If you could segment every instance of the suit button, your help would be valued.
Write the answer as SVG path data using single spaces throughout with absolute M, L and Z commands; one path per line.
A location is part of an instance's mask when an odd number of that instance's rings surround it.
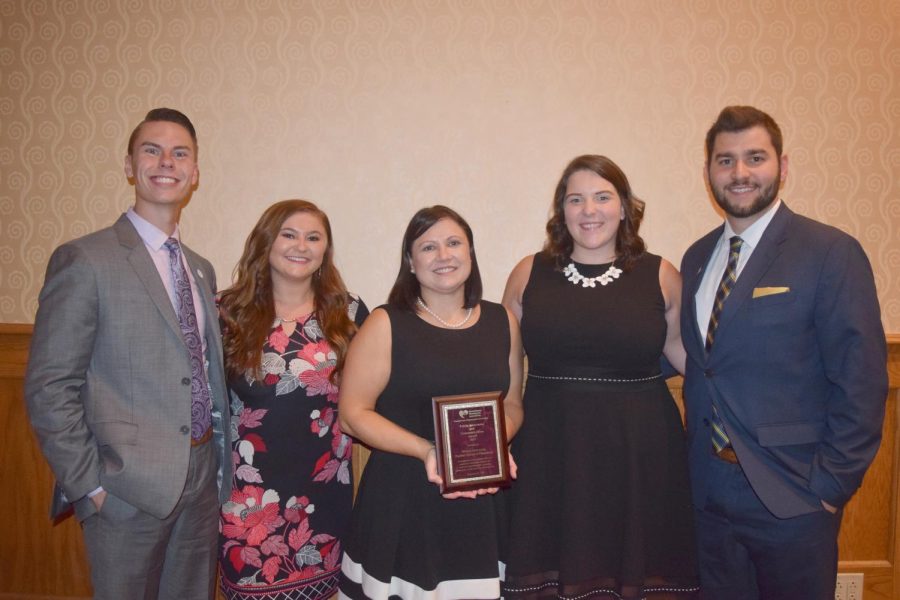
M 708 378 L 709 378 L 713 377 L 713 373 L 714 374 L 712 369 L 707 369 L 704 371 L 704 375 Z
M 191 379 L 187 377 L 185 377 L 181 379 L 181 383 L 186 386 L 191 384 Z
M 701 420 L 703 421 L 702 422 L 705 427 L 709 427 L 710 426 L 710 422 L 709 419 L 705 418 Z
M 187 434 L 190 432 L 190 428 L 187 426 L 183 426 L 180 428 L 180 432 L 183 434 Z

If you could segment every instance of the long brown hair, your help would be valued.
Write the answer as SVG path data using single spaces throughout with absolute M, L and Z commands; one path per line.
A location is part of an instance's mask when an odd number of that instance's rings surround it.
M 550 253 L 559 269 L 563 268 L 570 259 L 574 246 L 574 242 L 565 222 L 564 205 L 568 181 L 572 174 L 579 171 L 590 171 L 609 181 L 615 188 L 620 198 L 624 215 L 616 234 L 615 247 L 617 258 L 625 271 L 630 270 L 637 258 L 647 250 L 645 244 L 638 232 L 643 217 L 645 204 L 633 194 L 629 183 L 623 171 L 608 157 L 597 155 L 582 155 L 572 160 L 565 169 L 556 187 L 552 207 L 552 215 L 546 226 L 547 235 L 544 250 Z
M 333 259 L 333 238 L 328 216 L 314 204 L 304 200 L 284 200 L 274 204 L 265 211 L 246 240 L 243 253 L 234 271 L 234 285 L 221 293 L 219 305 L 223 328 L 223 343 L 225 367 L 229 377 L 237 377 L 249 371 L 258 379 L 261 373 L 262 348 L 275 318 L 274 302 L 269 254 L 284 222 L 295 213 L 302 212 L 311 214 L 321 220 L 327 236 L 327 246 L 320 269 L 312 278 L 315 317 L 324 336 L 337 356 L 337 364 L 331 378 L 336 376 L 342 368 L 349 342 L 357 327 L 348 315 L 348 292 Z

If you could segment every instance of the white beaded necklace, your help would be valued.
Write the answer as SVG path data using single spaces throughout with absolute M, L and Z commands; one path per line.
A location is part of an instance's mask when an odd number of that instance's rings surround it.
M 598 276 L 589 278 L 582 275 L 577 269 L 573 261 L 564 268 L 563 273 L 566 278 L 575 285 L 580 285 L 585 288 L 591 287 L 595 287 L 598 281 L 602 286 L 606 286 L 621 275 L 623 271 L 612 263 L 605 272 Z
M 420 297 L 417 300 L 417 305 L 421 307 L 425 311 L 440 323 L 446 327 L 456 329 L 463 327 L 469 320 L 473 313 L 473 308 L 467 309 L 466 315 L 459 323 L 451 324 L 444 320 L 429 308 Z

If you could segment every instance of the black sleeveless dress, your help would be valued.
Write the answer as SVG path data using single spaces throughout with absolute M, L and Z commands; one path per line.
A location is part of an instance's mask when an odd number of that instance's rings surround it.
M 505 495 L 510 513 L 510 530 L 503 590 L 504 598 L 693 598 L 697 591 L 696 564 L 684 432 L 677 408 L 660 373 L 659 362 L 666 335 L 665 308 L 658 277 L 661 257 L 644 254 L 630 270 L 605 286 L 585 287 L 571 283 L 554 265 L 549 254 L 535 254 L 532 272 L 523 294 L 522 332 L 529 370 L 524 401 L 525 422 L 511 446 L 518 465 L 518 480 Z M 598 277 L 611 265 L 575 265 L 584 277 Z
M 445 500 L 436 485 L 427 481 L 424 466 L 418 459 L 374 449 L 363 473 L 345 549 L 340 587 L 341 598 L 496 598 L 500 597 L 498 531 L 502 523 L 494 496 Z M 431 441 L 434 437 L 431 400 L 432 396 L 508 390 L 510 337 L 508 315 L 501 305 L 482 301 L 480 319 L 467 329 L 444 329 L 430 325 L 412 313 L 387 306 L 382 307 L 389 315 L 392 331 L 391 379 L 376 403 L 376 411 L 393 422 Z

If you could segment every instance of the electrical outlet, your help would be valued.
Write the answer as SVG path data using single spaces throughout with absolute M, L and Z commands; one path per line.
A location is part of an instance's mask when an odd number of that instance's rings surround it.
M 863 600 L 863 583 L 864 575 L 861 573 L 854 573 L 852 574 L 847 574 L 847 600 Z
M 860 573 L 839 573 L 837 579 L 835 594 L 835 600 L 863 600 L 863 586 L 864 574 Z

